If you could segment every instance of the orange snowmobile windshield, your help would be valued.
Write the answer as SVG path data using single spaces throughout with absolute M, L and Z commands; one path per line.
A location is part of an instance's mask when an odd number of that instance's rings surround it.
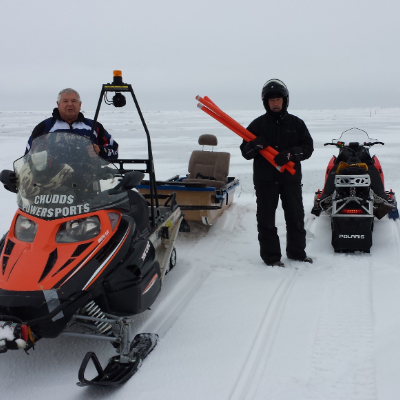
M 17 200 L 19 208 L 25 212 L 39 218 L 48 220 L 57 219 L 83 214 L 110 207 L 129 208 L 128 195 L 126 189 L 111 195 L 109 191 L 119 185 L 121 174 L 116 166 L 98 156 L 95 152 L 89 138 L 66 132 L 54 132 L 35 138 L 29 153 L 14 162 L 14 168 L 17 178 L 18 193 Z

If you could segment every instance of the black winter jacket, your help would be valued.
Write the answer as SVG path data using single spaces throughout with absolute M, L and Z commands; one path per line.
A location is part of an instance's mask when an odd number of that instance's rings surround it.
M 25 154 L 30 150 L 33 140 L 37 137 L 50 132 L 69 132 L 90 138 L 90 134 L 94 121 L 84 117 L 83 113 L 79 113 L 77 120 L 70 124 L 63 120 L 60 115 L 58 108 L 54 108 L 52 117 L 45 120 L 38 124 L 34 129 L 27 143 Z M 99 145 L 100 149 L 99 155 L 106 160 L 118 159 L 118 144 L 104 128 L 102 124 L 96 122 L 95 128 L 93 134 L 93 143 Z
M 256 136 L 261 136 L 265 137 L 269 145 L 276 149 L 278 152 L 287 151 L 294 155 L 294 160 L 296 173 L 292 176 L 287 170 L 281 173 L 260 154 L 255 149 L 253 143 L 244 141 L 240 147 L 242 152 L 243 157 L 249 160 L 254 158 L 253 169 L 254 173 L 253 178 L 255 184 L 286 183 L 300 183 L 302 178 L 300 161 L 304 160 L 309 158 L 313 152 L 313 141 L 307 128 L 303 120 L 293 115 L 286 113 L 284 116 L 277 120 L 266 113 L 251 122 L 247 129 Z

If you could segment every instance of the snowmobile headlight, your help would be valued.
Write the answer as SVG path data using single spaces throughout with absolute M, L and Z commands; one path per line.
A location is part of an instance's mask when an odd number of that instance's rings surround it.
M 100 221 L 97 216 L 93 216 L 85 218 L 79 219 L 69 221 L 62 224 L 61 225 L 56 236 L 56 243 L 68 243 L 79 242 L 89 240 L 94 238 L 100 234 L 101 228 Z
M 20 214 L 17 218 L 15 225 L 15 231 L 14 233 L 16 238 L 21 241 L 30 243 L 33 242 L 36 235 L 37 230 L 38 226 L 35 222 L 21 215 Z

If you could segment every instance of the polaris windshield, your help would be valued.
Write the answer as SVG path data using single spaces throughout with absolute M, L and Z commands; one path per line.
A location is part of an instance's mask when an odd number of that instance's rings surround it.
M 376 139 L 370 138 L 367 132 L 361 129 L 357 128 L 352 128 L 347 130 L 342 133 L 339 139 L 334 139 L 333 138 L 332 143 L 342 142 L 346 145 L 347 145 L 352 142 L 356 142 L 362 145 L 366 142 L 375 142 L 378 140 Z
M 30 151 L 23 157 L 14 162 L 14 170 L 16 174 L 18 191 L 17 200 L 19 208 L 28 213 L 44 219 L 57 219 L 91 212 L 99 209 L 112 207 L 127 208 L 128 195 L 125 190 L 117 194 L 109 194 L 109 190 L 115 187 L 119 182 L 120 175 L 117 167 L 98 156 L 93 149 L 90 139 L 76 134 L 61 132 L 54 132 L 36 138 L 33 142 Z

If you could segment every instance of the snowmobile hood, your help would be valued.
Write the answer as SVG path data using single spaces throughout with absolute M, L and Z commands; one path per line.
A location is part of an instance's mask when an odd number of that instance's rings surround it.
M 0 261 L 1 268 L 0 273 L 0 289 L 12 291 L 27 291 L 48 290 L 60 287 L 75 274 L 86 266 L 90 261 L 109 241 L 112 235 L 116 231 L 121 220 L 121 215 L 115 211 L 100 211 L 72 217 L 49 221 L 38 218 L 18 210 L 13 220 L 10 231 L 5 239 Z M 24 232 L 20 232 L 21 219 L 23 224 L 31 223 L 36 224 L 36 233 L 33 239 Z M 92 224 L 86 234 L 82 231 L 78 233 L 73 230 L 82 229 L 84 224 Z M 82 287 L 76 289 L 81 291 Z

